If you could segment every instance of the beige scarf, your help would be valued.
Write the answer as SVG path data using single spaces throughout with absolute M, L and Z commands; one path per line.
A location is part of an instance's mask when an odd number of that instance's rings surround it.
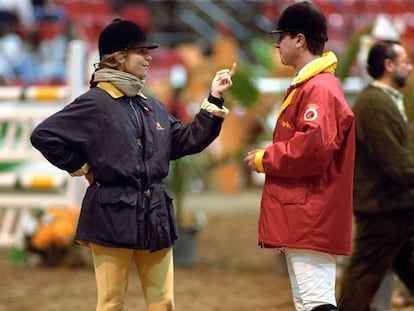
M 114 84 L 119 90 L 129 97 L 135 96 L 139 94 L 144 85 L 145 80 L 137 78 L 137 77 L 129 73 L 117 70 L 106 68 L 97 70 L 94 74 L 94 82 L 110 82 Z

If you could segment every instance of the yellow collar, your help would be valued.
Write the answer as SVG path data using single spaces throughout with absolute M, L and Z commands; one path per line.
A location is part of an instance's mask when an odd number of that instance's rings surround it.
M 337 58 L 333 52 L 329 51 L 324 53 L 322 57 L 318 58 L 313 61 L 309 63 L 303 68 L 299 72 L 292 82 L 292 86 L 295 87 L 305 82 L 314 76 L 322 72 L 327 72 L 334 73 L 336 69 L 337 63 Z
M 283 111 L 291 104 L 293 97 L 298 86 L 302 84 L 314 76 L 322 72 L 329 72 L 334 73 L 336 68 L 337 62 L 337 58 L 333 52 L 325 52 L 322 57 L 316 59 L 308 64 L 300 71 L 296 77 L 292 82 L 291 87 L 289 92 L 286 96 L 282 104 L 278 114 L 278 118 Z
M 126 95 L 123 93 L 111 83 L 109 82 L 98 82 L 97 86 L 105 91 L 112 97 L 116 99 L 121 97 Z M 148 99 L 147 98 L 141 91 L 138 95 L 142 98 L 144 99 Z

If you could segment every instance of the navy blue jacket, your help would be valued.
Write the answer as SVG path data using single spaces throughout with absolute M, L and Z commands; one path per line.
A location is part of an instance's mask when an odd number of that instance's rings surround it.
M 172 196 L 162 181 L 168 174 L 170 161 L 183 156 L 200 152 L 218 136 L 224 118 L 206 109 L 201 109 L 192 122 L 186 125 L 169 114 L 162 103 L 151 97 L 142 95 L 127 98 L 109 83 L 100 83 L 59 111 L 45 120 L 35 128 L 31 136 L 32 145 L 41 152 L 48 161 L 63 170 L 73 173 L 87 162 L 96 181 L 88 187 L 82 205 L 75 241 L 86 245 L 91 242 L 110 247 L 157 250 L 172 246 L 177 237 L 177 228 L 172 201 Z

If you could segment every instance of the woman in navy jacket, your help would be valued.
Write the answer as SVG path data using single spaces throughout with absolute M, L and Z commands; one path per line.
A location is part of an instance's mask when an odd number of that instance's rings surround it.
M 100 64 L 92 77 L 90 90 L 37 126 L 31 137 L 32 144 L 54 165 L 74 176 L 85 176 L 90 184 L 84 198 L 75 239 L 77 243 L 92 247 L 98 292 L 97 310 L 121 310 L 126 291 L 131 260 L 136 265 L 149 310 L 174 310 L 173 288 L 172 247 L 177 237 L 177 228 L 171 195 L 162 180 L 167 176 L 170 161 L 188 155 L 200 152 L 218 136 L 224 117 L 228 111 L 223 105 L 223 93 L 232 85 L 231 78 L 235 70 L 235 63 L 231 70 L 225 69 L 218 72 L 212 82 L 210 93 L 191 123 L 184 126 L 179 120 L 168 114 L 163 104 L 153 98 L 142 93 L 151 57 L 148 51 L 158 46 L 147 41 L 144 32 L 133 22 L 116 19 L 101 32 L 99 39 Z

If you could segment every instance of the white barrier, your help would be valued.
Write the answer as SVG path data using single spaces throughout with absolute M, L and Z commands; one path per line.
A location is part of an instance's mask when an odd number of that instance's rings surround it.
M 14 101 L 18 100 L 37 101 L 41 101 L 48 100 L 53 101 L 66 99 L 68 95 L 67 86 L 31 86 L 27 87 L 17 86 L 0 86 L 0 101 Z
M 71 207 L 79 205 L 80 178 L 71 178 L 67 173 L 56 168 L 43 159 L 40 153 L 31 146 L 29 139 L 31 132 L 39 122 L 59 109 L 60 106 L 51 105 L 3 104 L 0 108 L 0 162 L 3 168 L 0 172 L 0 247 L 11 246 L 15 241 L 16 237 L 21 236 L 22 228 L 20 221 L 28 215 L 32 209 L 41 209 L 51 207 Z
M 0 247 L 9 247 L 16 243 L 16 239 L 21 238 L 24 230 L 24 219 L 28 218 L 34 209 L 43 209 L 51 207 L 59 207 L 66 208 L 80 205 L 80 198 L 85 188 L 86 181 L 81 178 L 70 177 L 67 173 L 58 169 L 45 160 L 40 153 L 31 146 L 29 138 L 35 126 L 44 119 L 60 109 L 67 103 L 71 101 L 85 89 L 85 70 L 84 65 L 86 58 L 85 44 L 81 41 L 74 41 L 69 44 L 68 53 L 68 68 L 69 76 L 67 85 L 63 86 L 1 87 L 0 88 L 0 101 L 6 101 L 0 103 Z
M 5 103 L 0 105 L 0 163 L 22 161 L 28 161 L 42 158 L 39 152 L 32 147 L 29 140 L 30 135 L 35 126 L 44 119 L 61 108 L 61 105 L 51 105 L 31 104 Z

